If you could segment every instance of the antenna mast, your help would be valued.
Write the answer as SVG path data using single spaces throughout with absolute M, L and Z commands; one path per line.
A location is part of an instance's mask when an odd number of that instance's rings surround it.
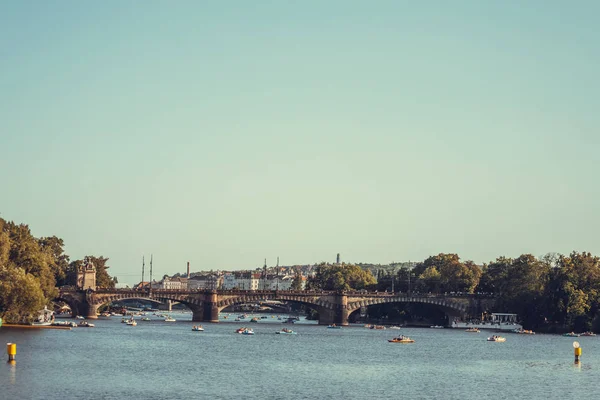
M 143 255 L 142 271 L 141 290 L 142 288 L 143 290 L 144 284 L 144 272 L 145 264 L 144 257 Z
M 152 257 L 153 257 L 151 253 L 150 268 L 149 288 L 151 291 L 152 279 Z

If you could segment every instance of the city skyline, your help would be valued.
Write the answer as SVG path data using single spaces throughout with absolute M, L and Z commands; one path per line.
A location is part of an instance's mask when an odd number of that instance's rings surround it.
M 599 82 L 595 66 L 600 63 L 597 1 L 581 1 L 574 5 L 533 0 L 523 4 L 496 4 L 467 1 L 447 2 L 304 2 L 300 4 L 202 4 L 197 2 L 84 4 L 70 0 L 58 4 L 9 2 L 0 5 L 0 175 L 2 182 L 0 217 L 29 225 L 34 236 L 60 236 L 72 260 L 91 255 L 109 257 L 110 273 L 126 284 L 140 279 L 142 255 L 153 253 L 156 276 L 184 271 L 187 260 L 208 270 L 261 267 L 265 256 L 280 257 L 282 266 L 331 262 L 341 252 L 342 261 L 384 263 L 422 260 L 439 253 L 453 253 L 479 264 L 504 256 L 588 251 L 600 255 L 597 229 L 600 224 L 599 186 L 593 183 L 598 166 Z

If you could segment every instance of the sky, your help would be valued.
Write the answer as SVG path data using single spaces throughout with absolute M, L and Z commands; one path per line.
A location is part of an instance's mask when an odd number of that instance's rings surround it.
M 442 252 L 459 254 L 462 259 L 483 263 L 502 256 L 588 251 L 600 256 L 600 186 L 595 179 L 600 171 L 600 78 L 600 31 L 597 25 L 600 1 L 348 1 L 134 1 L 66 2 L 18 1 L 0 2 L 0 217 L 29 225 L 34 236 L 59 236 L 72 260 L 92 255 L 109 257 L 110 273 L 128 284 L 140 281 L 142 258 L 153 254 L 154 277 L 185 271 L 188 260 L 192 271 L 216 269 L 252 269 L 266 264 L 294 265 L 333 261 L 339 252 L 343 261 L 381 263 L 421 260 Z

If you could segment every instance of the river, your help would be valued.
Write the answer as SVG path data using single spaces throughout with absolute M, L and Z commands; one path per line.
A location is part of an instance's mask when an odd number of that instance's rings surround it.
M 0 363 L 0 399 L 60 399 L 69 398 L 102 399 L 320 399 L 404 398 L 409 399 L 597 399 L 597 384 L 600 380 L 600 337 L 569 338 L 555 335 L 521 335 L 506 333 L 504 343 L 486 342 L 487 332 L 467 333 L 461 330 L 410 328 L 399 330 L 370 330 L 356 325 L 336 330 L 308 323 L 289 325 L 272 318 L 251 324 L 230 322 L 204 324 L 205 332 L 193 332 L 190 313 L 172 313 L 178 322 L 168 323 L 161 320 L 141 321 L 134 327 L 120 323 L 120 317 L 95 321 L 96 327 L 67 330 L 25 330 L 0 328 L 0 343 L 14 342 L 18 344 L 17 364 Z M 583 360 L 579 366 L 573 366 L 573 340 L 581 342 Z M 386 342 L 400 332 L 416 340 L 415 344 L 396 344 Z M 233 332 L 242 325 L 251 326 L 257 334 L 248 337 Z M 274 333 L 284 326 L 294 328 L 298 335 L 278 335 Z

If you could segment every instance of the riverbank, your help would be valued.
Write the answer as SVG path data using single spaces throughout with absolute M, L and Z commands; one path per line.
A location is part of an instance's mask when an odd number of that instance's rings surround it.
M 71 330 L 71 327 L 65 326 L 49 326 L 31 325 L 9 324 L 4 324 L 0 326 L 3 328 L 8 328 L 29 329 L 54 329 Z

